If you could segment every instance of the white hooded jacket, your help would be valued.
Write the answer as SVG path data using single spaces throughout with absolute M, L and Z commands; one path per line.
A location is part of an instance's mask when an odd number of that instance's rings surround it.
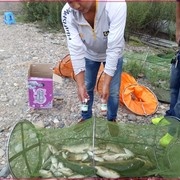
M 67 2 L 62 10 L 61 16 L 62 22 L 67 38 L 67 42 L 75 74 L 77 74 L 85 69 L 85 57 L 91 60 L 101 62 L 106 62 L 105 68 L 104 72 L 111 76 L 113 76 L 116 69 L 117 63 L 119 58 L 123 56 L 124 44 L 124 33 L 126 21 L 127 11 L 127 7 L 126 2 L 122 1 L 118 2 L 102 1 L 97 1 L 96 12 L 94 23 L 94 30 L 90 25 L 85 19 L 82 13 L 78 11 L 71 8 Z

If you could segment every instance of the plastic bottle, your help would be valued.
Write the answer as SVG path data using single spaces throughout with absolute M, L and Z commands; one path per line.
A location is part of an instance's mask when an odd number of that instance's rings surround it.
M 101 106 L 101 112 L 103 116 L 106 116 L 107 114 L 107 104 L 106 103 L 102 103 Z
M 83 112 L 87 112 L 88 110 L 88 103 L 87 105 L 88 99 L 85 99 L 82 103 L 81 108 L 82 113 Z

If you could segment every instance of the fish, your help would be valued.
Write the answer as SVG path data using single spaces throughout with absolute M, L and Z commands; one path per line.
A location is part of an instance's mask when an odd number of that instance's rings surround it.
M 64 164 L 62 162 L 58 162 L 58 168 L 64 168 Z
M 92 151 L 87 151 L 87 153 L 90 157 L 94 157 L 92 156 L 94 155 Z
M 127 148 L 123 148 L 125 152 L 129 157 L 133 157 L 134 155 L 134 153 L 128 149 Z
M 85 156 L 83 156 L 81 161 L 83 162 L 87 160 L 88 160 L 89 157 L 87 153 L 85 154 L 83 155 Z
M 73 175 L 68 177 L 68 178 L 73 179 L 84 178 L 86 176 L 79 174 L 75 174 Z
M 53 173 L 57 171 L 58 167 L 53 165 L 54 164 L 51 164 L 50 171 Z
M 96 155 L 103 154 L 109 151 L 106 149 L 96 149 L 92 151 L 94 152 L 93 153 Z
M 118 154 L 110 153 L 106 153 L 101 156 L 104 160 L 109 161 L 114 161 L 121 157 L 122 157 L 127 154 Z
M 87 154 L 93 159 L 98 162 L 103 162 L 105 160 L 103 158 L 98 156 L 92 153 L 94 152 L 91 151 L 87 151 Z
M 58 155 L 59 153 L 57 149 L 53 146 L 49 144 L 48 143 L 48 147 L 50 151 L 51 151 L 53 155 Z
M 41 169 L 40 171 L 39 169 L 39 173 L 41 177 L 45 178 L 49 178 L 53 177 L 53 174 L 49 171 Z
M 95 167 L 97 170 L 96 174 L 101 177 L 108 178 L 119 178 L 120 176 L 120 174 L 115 171 L 112 170 L 104 167 L 102 166 L 95 166 Z
M 139 156 L 134 159 L 139 160 L 140 160 L 144 162 L 144 166 L 148 169 L 151 169 L 155 167 L 155 165 L 150 161 L 149 160 L 147 157 L 143 156 Z
M 46 170 L 50 170 L 51 164 L 52 164 L 51 159 L 50 157 L 49 159 L 45 161 L 42 165 L 42 169 Z
M 66 176 L 68 176 L 68 177 L 72 175 L 73 175 L 74 172 L 69 168 L 64 167 L 57 170 Z
M 60 170 L 52 165 L 50 169 L 50 173 L 51 171 L 52 173 L 55 177 L 62 177 L 63 175 L 61 171 L 58 171 Z
M 118 158 L 115 159 L 118 160 L 128 159 L 132 157 L 134 157 L 128 154 L 117 154 L 119 155 Z
M 49 159 L 49 158 L 52 154 L 49 148 L 46 148 L 46 149 L 43 155 L 42 163 L 43 163 Z
M 42 168 L 40 172 L 42 177 L 50 177 L 75 178 L 81 178 L 95 176 L 99 176 L 105 178 L 118 178 L 122 175 L 123 176 L 124 171 L 133 171 L 141 167 L 147 163 L 147 167 L 152 165 L 148 162 L 146 162 L 146 158 L 141 159 L 134 155 L 132 151 L 126 148 L 119 145 L 109 143 L 107 144 L 104 143 L 94 147 L 88 144 L 70 145 L 62 145 L 59 151 L 56 147 L 48 143 L 48 147 L 44 153 L 42 162 Z M 95 166 L 92 167 L 92 160 L 96 161 L 95 162 Z
M 62 146 L 62 150 L 66 150 L 72 153 L 83 153 L 89 149 L 90 149 L 91 146 L 88 144 L 79 144 L 81 145 L 76 145 L 66 146 Z
M 88 154 L 86 153 L 69 153 L 67 157 L 68 160 L 77 161 L 84 161 L 88 158 Z
M 65 153 L 63 150 L 62 155 L 62 157 L 65 159 L 67 159 L 68 155 L 69 152 L 66 151 Z
M 140 159 L 136 158 L 132 158 L 132 159 L 123 160 L 119 161 L 115 161 L 109 162 L 111 161 L 106 161 L 102 163 L 100 162 L 96 163 L 97 166 L 102 166 L 109 169 L 113 170 L 121 174 L 122 175 L 124 175 L 125 171 L 126 173 L 131 171 L 131 173 L 134 172 L 138 171 L 138 169 L 142 168 L 144 166 L 144 162 Z
M 55 175 L 55 177 L 63 177 L 63 173 L 59 172 L 60 171 L 56 171 L 52 173 L 54 174 L 52 175 Z
M 96 170 L 94 167 L 89 166 L 89 163 L 87 166 L 87 163 L 85 164 L 80 161 L 74 162 L 75 161 L 70 161 L 66 159 L 65 160 L 62 156 L 58 155 L 59 156 L 56 156 L 60 163 L 61 162 L 63 163 L 65 167 L 70 169 L 74 172 L 78 174 L 81 174 L 86 176 L 90 176 L 95 174 Z
M 52 156 L 51 159 L 52 162 L 50 170 L 56 177 L 59 177 L 70 176 L 74 173 L 73 172 L 71 169 L 64 166 L 63 162 L 58 161 L 58 159 L 56 157 Z
M 100 162 L 104 162 L 104 159 L 98 156 L 95 155 L 92 157 L 95 161 Z
M 52 156 L 51 157 L 52 166 L 55 166 L 53 167 L 58 168 L 58 161 L 56 157 Z
M 117 153 L 124 153 L 124 149 L 119 145 L 110 143 L 107 143 L 105 149 L 112 152 Z

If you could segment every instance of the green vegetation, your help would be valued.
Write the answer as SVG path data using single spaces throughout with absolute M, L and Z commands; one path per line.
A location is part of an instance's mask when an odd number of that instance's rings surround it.
M 165 89 L 169 89 L 170 68 L 171 63 L 170 65 L 171 60 L 174 56 L 174 53 L 170 52 L 158 54 L 159 53 L 155 54 L 149 53 L 150 54 L 145 53 L 127 52 L 125 54 L 125 62 L 123 67 L 125 71 L 129 73 L 135 77 L 136 79 L 140 77 L 146 78 L 153 86 L 158 87 Z
M 61 27 L 61 19 L 60 15 L 62 7 L 64 6 L 64 2 L 59 1 L 47 2 L 29 1 L 23 3 L 23 12 L 19 18 L 20 21 L 29 22 L 38 22 L 41 26 L 42 28 L 47 27 L 54 29 L 60 29 Z
M 127 20 L 126 31 L 130 33 L 135 32 L 146 32 L 154 35 L 154 36 L 158 34 L 160 29 L 160 24 L 158 23 L 165 23 L 164 20 L 168 22 L 175 22 L 175 3 L 171 2 L 159 2 L 155 1 L 157 2 L 128 2 L 128 9 Z M 169 30 L 169 38 L 172 39 L 173 37 L 173 31 L 169 26 L 168 32 Z
M 165 20 L 171 22 L 175 22 L 175 3 L 171 2 L 159 2 L 155 1 L 157 2 L 127 2 L 128 11 L 127 18 L 126 33 L 139 32 L 143 31 L 153 34 L 157 34 L 159 31 L 159 22 Z M 31 0 L 23 3 L 23 12 L 20 19 L 26 22 L 40 22 L 46 26 L 50 26 L 52 28 L 57 28 L 61 27 L 60 13 L 64 3 L 63 1 L 44 2 L 40 1 L 35 1 Z M 172 38 L 172 33 L 173 33 L 170 29 L 169 32 L 169 38 Z

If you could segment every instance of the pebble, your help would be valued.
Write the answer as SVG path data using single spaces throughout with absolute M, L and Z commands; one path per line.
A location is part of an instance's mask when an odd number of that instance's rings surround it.
M 28 105 L 27 81 L 29 65 L 32 63 L 52 63 L 55 67 L 58 63 L 68 52 L 65 35 L 61 29 L 57 33 L 40 30 L 36 24 L 32 23 L 23 24 L 18 22 L 12 25 L 7 25 L 3 23 L 3 19 L 1 16 L 0 21 L 0 75 L 0 135 L 0 169 L 1 171 L 6 163 L 6 145 L 11 134 L 11 131 L 15 124 L 24 119 L 28 120 L 33 123 L 41 127 L 52 128 L 62 128 L 70 126 L 77 123 L 80 118 L 80 103 L 77 96 L 76 87 L 74 80 L 66 78 L 61 78 L 60 83 L 54 82 L 54 91 L 57 98 L 54 100 L 53 108 L 49 109 L 38 109 L 40 110 L 31 109 Z M 160 104 L 157 114 L 146 116 L 138 116 L 129 111 L 127 108 L 122 105 L 119 106 L 117 121 L 120 122 L 150 123 L 152 118 L 158 115 L 163 114 L 168 107 L 168 104 Z M 94 112 L 96 116 L 100 116 L 100 99 L 98 95 L 95 95 Z M 132 47 L 128 44 L 125 50 L 141 52 L 148 50 L 146 47 Z
M 5 151 L 2 149 L 0 149 L 0 158 L 1 158 L 5 155 Z
M 37 121 L 39 122 L 35 122 L 34 125 L 38 128 L 44 128 L 45 126 L 43 121 Z
M 8 177 L 9 173 L 10 175 L 10 170 L 8 166 L 7 165 L 3 167 L 1 171 L 0 169 L 0 177 L 4 177 L 4 178 Z

